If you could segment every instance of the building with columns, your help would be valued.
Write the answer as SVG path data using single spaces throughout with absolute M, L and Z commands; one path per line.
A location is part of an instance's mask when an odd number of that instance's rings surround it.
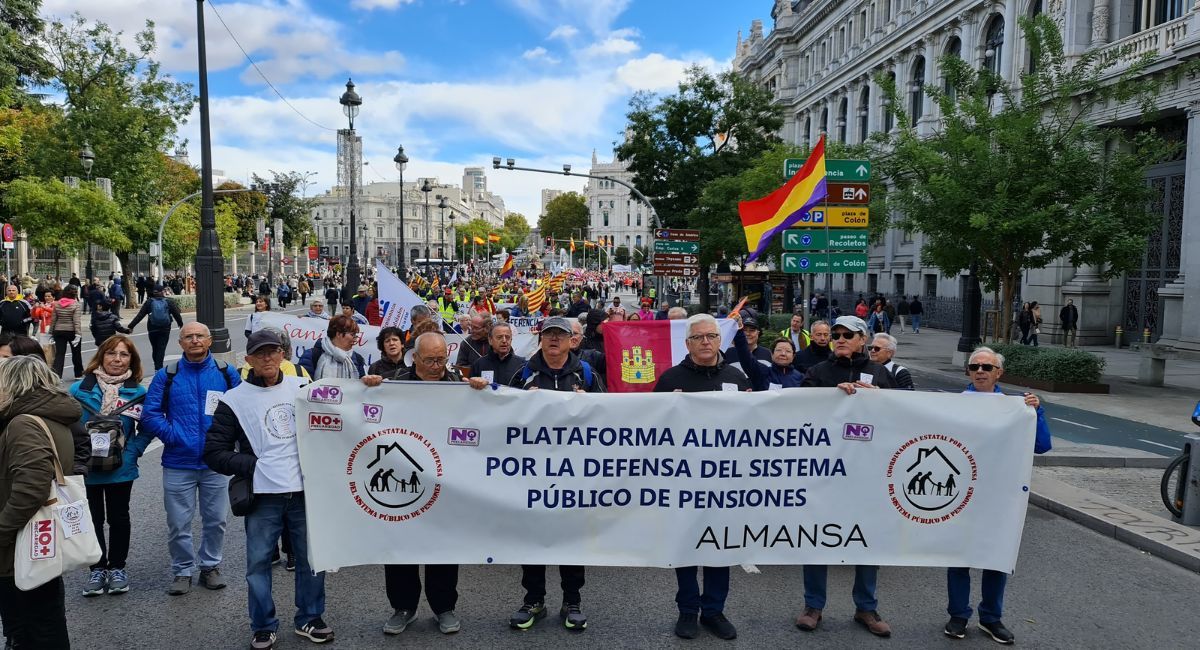
M 628 188 L 618 183 L 593 178 L 588 180 L 583 193 L 589 209 L 589 226 L 588 239 L 610 238 L 613 243 L 610 251 L 625 245 L 632 259 L 636 257 L 634 251 L 640 247 L 644 248 L 650 245 L 651 218 L 644 204 L 635 199 Z M 600 162 L 594 150 L 589 174 L 593 176 L 604 176 L 632 183 L 633 174 L 629 170 L 627 164 L 615 159 L 609 162 Z
M 786 117 L 780 136 L 799 145 L 814 142 L 824 132 L 830 139 L 858 144 L 874 132 L 894 129 L 875 76 L 881 73 L 895 78 L 919 132 L 931 133 L 938 122 L 937 109 L 921 88 L 940 82 L 939 57 L 960 56 L 1014 80 L 1029 64 L 1028 48 L 1017 24 L 1020 17 L 1045 13 L 1059 25 L 1068 56 L 1075 57 L 1092 48 L 1130 48 L 1130 55 L 1119 63 L 1116 71 L 1147 51 L 1158 55 L 1150 74 L 1161 72 L 1200 55 L 1200 0 L 776 0 L 771 9 L 772 29 L 766 34 L 761 21 L 753 21 L 747 38 L 739 32 L 733 68 L 773 92 Z M 1158 196 L 1151 206 L 1163 218 L 1149 238 L 1141 267 L 1113 279 L 1103 279 L 1103 269 L 1062 263 L 1027 272 L 1019 292 L 1023 301 L 1037 300 L 1043 307 L 1043 335 L 1058 336 L 1058 311 L 1069 297 L 1080 310 L 1080 342 L 1096 344 L 1112 341 L 1115 327 L 1124 327 L 1129 341 L 1149 329 L 1152 338 L 1185 350 L 1200 351 L 1200 78 L 1183 78 L 1159 94 L 1156 129 L 1187 146 L 1179 158 L 1151 166 L 1145 175 Z M 816 279 L 816 286 L 837 293 L 879 292 L 890 296 L 919 294 L 927 301 L 960 296 L 961 277 L 945 277 L 920 262 L 922 235 L 893 230 L 869 250 L 868 272 Z M 1085 117 L 1104 124 L 1128 125 L 1140 122 L 1141 111 L 1133 104 L 1105 106 L 1102 114 Z

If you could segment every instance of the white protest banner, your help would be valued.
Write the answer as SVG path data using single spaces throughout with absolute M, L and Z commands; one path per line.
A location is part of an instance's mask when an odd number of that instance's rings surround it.
M 525 358 L 530 358 L 539 348 L 538 335 L 543 317 L 539 315 L 534 317 L 511 317 L 508 322 L 512 330 L 513 338 L 512 345 L 514 353 Z
M 477 391 L 455 383 L 390 383 L 368 389 L 359 382 L 323 381 L 309 386 L 297 401 L 298 442 L 309 518 L 322 524 L 309 529 L 311 559 L 316 571 L 363 564 L 564 564 L 638 566 L 770 564 L 846 564 L 978 567 L 1010 572 L 1015 566 L 1026 511 L 1035 426 L 1034 412 L 1017 397 L 876 390 L 847 395 L 835 389 L 790 389 L 759 393 L 584 394 L 506 389 Z
M 396 276 L 381 262 L 377 260 L 376 265 L 376 277 L 378 290 L 379 306 L 383 327 L 398 327 L 406 332 L 411 326 L 411 310 L 413 306 L 424 304 L 423 300 Z
M 307 317 L 298 317 L 276 312 L 265 312 L 257 322 L 255 329 L 268 326 L 278 328 L 287 333 L 291 340 L 293 353 L 292 360 L 298 361 L 303 354 L 325 335 L 330 320 Z M 377 341 L 381 326 L 359 325 L 359 334 L 353 349 L 364 358 L 368 366 L 380 357 Z M 463 340 L 462 334 L 445 334 L 447 341 L 447 354 L 450 359 L 454 359 Z M 406 362 L 411 365 L 410 357 Z

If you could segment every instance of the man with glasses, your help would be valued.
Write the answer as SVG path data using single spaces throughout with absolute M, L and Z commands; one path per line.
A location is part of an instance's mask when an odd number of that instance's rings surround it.
M 1015 637 L 1002 623 L 1003 598 L 1008 576 L 1003 572 L 983 569 L 978 627 L 997 642 L 1005 645 L 1015 643 Z M 966 567 L 947 568 L 948 612 L 951 618 L 944 628 L 944 634 L 952 638 L 961 639 L 965 637 L 967 624 L 972 614 L 970 603 L 971 587 L 970 569 Z M 988 395 L 1003 394 L 997 384 L 1003 374 L 1004 357 L 988 347 L 979 347 L 974 350 L 968 360 L 967 374 L 971 381 L 963 392 Z M 1051 435 L 1045 413 L 1038 397 L 1031 393 L 1023 392 L 1024 403 L 1036 410 L 1036 430 L 1034 452 L 1041 455 L 1052 448 Z
M 488 336 L 492 325 L 492 317 L 488 312 L 472 311 L 469 318 L 468 335 L 460 346 L 455 364 L 461 373 L 469 373 L 471 367 L 474 362 L 487 355 L 490 351 Z
M 892 376 L 896 388 L 906 390 L 914 390 L 914 382 L 908 369 L 896 363 L 894 357 L 898 343 L 896 338 L 889 334 L 883 333 L 877 333 L 873 338 L 867 349 L 871 360 L 885 367 Z
M 751 391 L 751 383 L 742 371 L 727 364 L 721 354 L 722 344 L 718 323 L 711 315 L 701 313 L 688 318 L 685 343 L 688 353 L 681 362 L 664 372 L 658 380 L 653 392 Z M 680 613 L 674 631 L 680 638 L 693 639 L 697 637 L 701 625 L 719 638 L 729 640 L 736 638 L 736 628 L 722 613 L 728 595 L 730 574 L 729 567 L 704 567 L 704 590 L 702 594 L 698 580 L 698 567 L 676 567 L 678 590 L 675 598 Z
M 222 394 L 240 384 L 241 380 L 235 368 L 213 358 L 209 352 L 212 341 L 208 327 L 201 323 L 191 322 L 181 327 L 179 340 L 184 357 L 167 365 L 155 373 L 148 390 L 141 419 L 142 428 L 163 442 L 162 462 L 164 498 L 168 529 L 168 543 L 174 579 L 167 592 L 173 596 L 190 593 L 194 573 L 199 565 L 199 583 L 209 589 L 220 589 L 227 586 L 219 571 L 227 519 L 227 478 L 211 470 L 202 457 L 207 433 Z M 198 554 L 192 538 L 192 524 L 198 504 L 202 520 L 202 538 Z
M 571 351 L 573 332 L 571 324 L 567 318 L 557 316 L 544 319 L 539 336 L 540 348 L 511 379 L 509 385 L 527 390 L 541 389 L 546 390 L 600 393 L 605 391 L 603 380 L 593 368 Z M 545 565 L 522 565 L 522 585 L 526 591 L 522 606 L 510 618 L 510 627 L 517 629 L 530 629 L 539 618 L 545 617 L 546 569 Z M 560 616 L 567 630 L 582 631 L 587 628 L 587 618 L 581 610 L 581 589 L 585 582 L 585 569 L 581 566 L 561 565 L 559 569 L 563 594 Z
M 470 375 L 473 383 L 480 381 L 487 383 L 495 383 L 507 386 L 526 363 L 526 359 L 512 352 L 513 335 L 511 326 L 504 322 L 498 322 L 492 326 L 488 336 L 489 353 L 471 364 Z
M 848 395 L 854 395 L 858 390 L 896 387 L 891 375 L 882 365 L 870 360 L 863 351 L 868 337 L 868 327 L 862 319 L 855 316 L 843 316 L 836 319 L 831 329 L 830 338 L 833 343 L 833 354 L 829 359 L 809 369 L 801 387 L 839 388 Z M 872 634 L 882 637 L 890 637 L 890 627 L 877 612 L 876 589 L 878 566 L 861 566 L 855 566 L 855 576 L 852 595 L 856 608 L 854 620 L 868 629 Z M 805 565 L 803 569 L 805 609 L 796 619 L 796 626 L 803 631 L 815 631 L 821 620 L 826 601 L 828 567 L 823 565 Z
M 390 635 L 401 634 L 416 618 L 422 586 L 418 565 L 385 565 L 385 586 L 388 600 L 395 613 L 383 625 L 383 633 Z M 418 336 L 415 341 L 412 366 L 400 368 L 394 379 L 405 381 L 462 382 L 463 378 L 456 370 L 448 368 L 447 341 L 439 332 L 427 332 Z M 425 596 L 443 634 L 451 634 L 459 631 L 462 625 L 455 612 L 457 599 L 458 565 L 427 565 L 425 567 Z

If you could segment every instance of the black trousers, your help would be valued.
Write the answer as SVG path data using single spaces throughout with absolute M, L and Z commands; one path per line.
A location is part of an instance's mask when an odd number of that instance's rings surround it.
M 69 650 L 70 646 L 65 614 L 64 583 L 60 577 L 30 591 L 22 591 L 17 588 L 13 577 L 0 577 L 0 615 L 3 619 L 5 630 L 13 648 L 23 650 Z
M 76 337 L 76 332 L 53 332 L 53 339 L 55 346 L 55 356 L 53 368 L 56 375 L 62 377 L 64 370 L 67 350 L 69 346 L 72 356 L 75 378 L 83 377 L 83 365 L 81 345 L 77 346 L 71 344 Z
M 164 364 L 165 351 L 170 339 L 170 329 L 153 329 L 148 331 L 148 336 L 152 349 L 152 356 L 155 370 L 161 369 Z
M 393 609 L 400 610 L 415 611 L 418 606 L 422 586 L 419 570 L 421 565 L 385 565 L 385 583 L 387 596 Z M 426 598 L 433 612 L 439 614 L 455 609 L 458 596 L 457 588 L 459 565 L 425 565 L 425 582 L 424 586 Z
M 581 590 L 585 583 L 585 570 L 584 566 L 564 565 L 559 565 L 559 571 L 564 604 L 581 604 Z M 544 601 L 546 594 L 546 567 L 542 565 L 522 565 L 522 587 L 527 591 L 524 602 L 530 604 Z
M 128 555 L 131 535 L 130 500 L 133 481 L 119 483 L 95 485 L 87 485 L 86 490 L 89 506 L 102 554 L 100 560 L 90 569 L 124 569 Z M 108 522 L 109 530 L 107 543 L 103 532 L 105 520 Z

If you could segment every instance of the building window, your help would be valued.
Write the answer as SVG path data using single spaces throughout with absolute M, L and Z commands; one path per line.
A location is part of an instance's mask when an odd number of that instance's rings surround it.
M 1134 19 L 1133 23 L 1136 31 L 1141 31 L 1174 19 L 1182 17 L 1186 12 L 1186 0 L 1134 0 Z
M 894 292 L 898 295 L 903 296 L 906 291 L 906 276 L 903 274 L 896 274 L 894 277 Z
M 637 247 L 641 247 L 642 245 L 642 235 L 638 235 L 636 236 L 635 245 Z
M 844 282 L 845 291 L 850 292 L 854 292 L 854 278 L 853 274 L 846 274 Z M 848 309 L 853 306 L 847 305 Z
M 847 142 L 848 114 L 848 99 L 844 97 L 840 101 L 839 114 L 837 122 L 837 137 L 840 142 Z
M 869 117 L 870 95 L 870 87 L 865 85 L 861 92 L 858 110 L 859 130 L 859 143 L 865 143 L 869 135 Z
M 603 218 L 603 226 L 607 227 L 608 225 L 609 227 L 609 212 L 607 211 L 602 212 Z
M 377 226 L 376 230 L 377 234 L 377 237 L 381 238 L 384 236 L 383 229 L 384 231 L 383 226 Z
M 802 135 L 802 140 L 801 144 L 806 147 L 810 144 L 811 130 L 811 116 L 806 116 L 804 126 L 804 131 Z
M 938 280 L 936 274 L 924 274 L 924 291 L 923 295 L 928 298 L 936 297 Z
M 403 237 L 403 230 L 402 226 L 398 226 L 397 229 L 397 237 Z
M 413 226 L 411 230 L 411 237 L 416 238 L 418 237 L 418 228 L 417 226 Z
M 902 243 L 909 244 L 913 243 L 913 233 L 909 230 L 902 230 Z
M 627 227 L 630 227 L 631 225 L 631 214 L 627 212 Z
M 961 58 L 961 50 L 962 44 L 959 37 L 955 36 L 950 38 L 944 51 L 944 56 L 958 59 Z M 954 100 L 956 96 L 956 90 L 950 78 L 945 76 L 944 81 L 944 90 L 949 99 Z
M 867 275 L 867 293 L 874 294 L 878 293 L 878 274 L 872 273 Z
M 636 225 L 640 227 L 641 225 L 642 227 L 642 215 L 639 211 L 639 213 L 637 213 Z
M 891 111 L 892 107 L 892 102 L 890 98 L 884 97 L 881 103 L 883 112 L 883 132 L 890 133 L 894 127 L 894 116 Z M 893 72 L 889 72 L 888 76 L 894 88 L 896 74 Z
M 340 255 L 339 249 L 339 245 L 334 245 L 332 248 L 334 258 Z
M 322 237 L 323 239 L 327 239 L 329 236 L 329 230 L 328 226 L 323 226 L 322 229 L 323 230 Z
M 377 219 L 382 219 L 383 217 L 383 209 L 379 208 L 381 209 L 377 209 L 376 213 Z
M 926 63 L 924 57 L 919 56 L 914 59 L 910 88 L 911 104 L 910 110 L 912 127 L 915 127 L 920 118 L 923 116 L 924 104 L 924 95 L 925 71 Z
M 860 14 L 859 27 L 859 40 L 866 40 L 868 25 L 867 17 L 868 13 L 865 8 Z
M 829 123 L 829 113 L 828 108 L 822 109 L 820 128 L 821 128 L 821 136 L 827 135 L 828 131 Z
M 999 15 L 994 15 L 989 22 L 985 31 L 983 68 L 997 75 L 1001 75 L 1001 64 L 1003 56 L 1004 36 L 1004 19 Z

